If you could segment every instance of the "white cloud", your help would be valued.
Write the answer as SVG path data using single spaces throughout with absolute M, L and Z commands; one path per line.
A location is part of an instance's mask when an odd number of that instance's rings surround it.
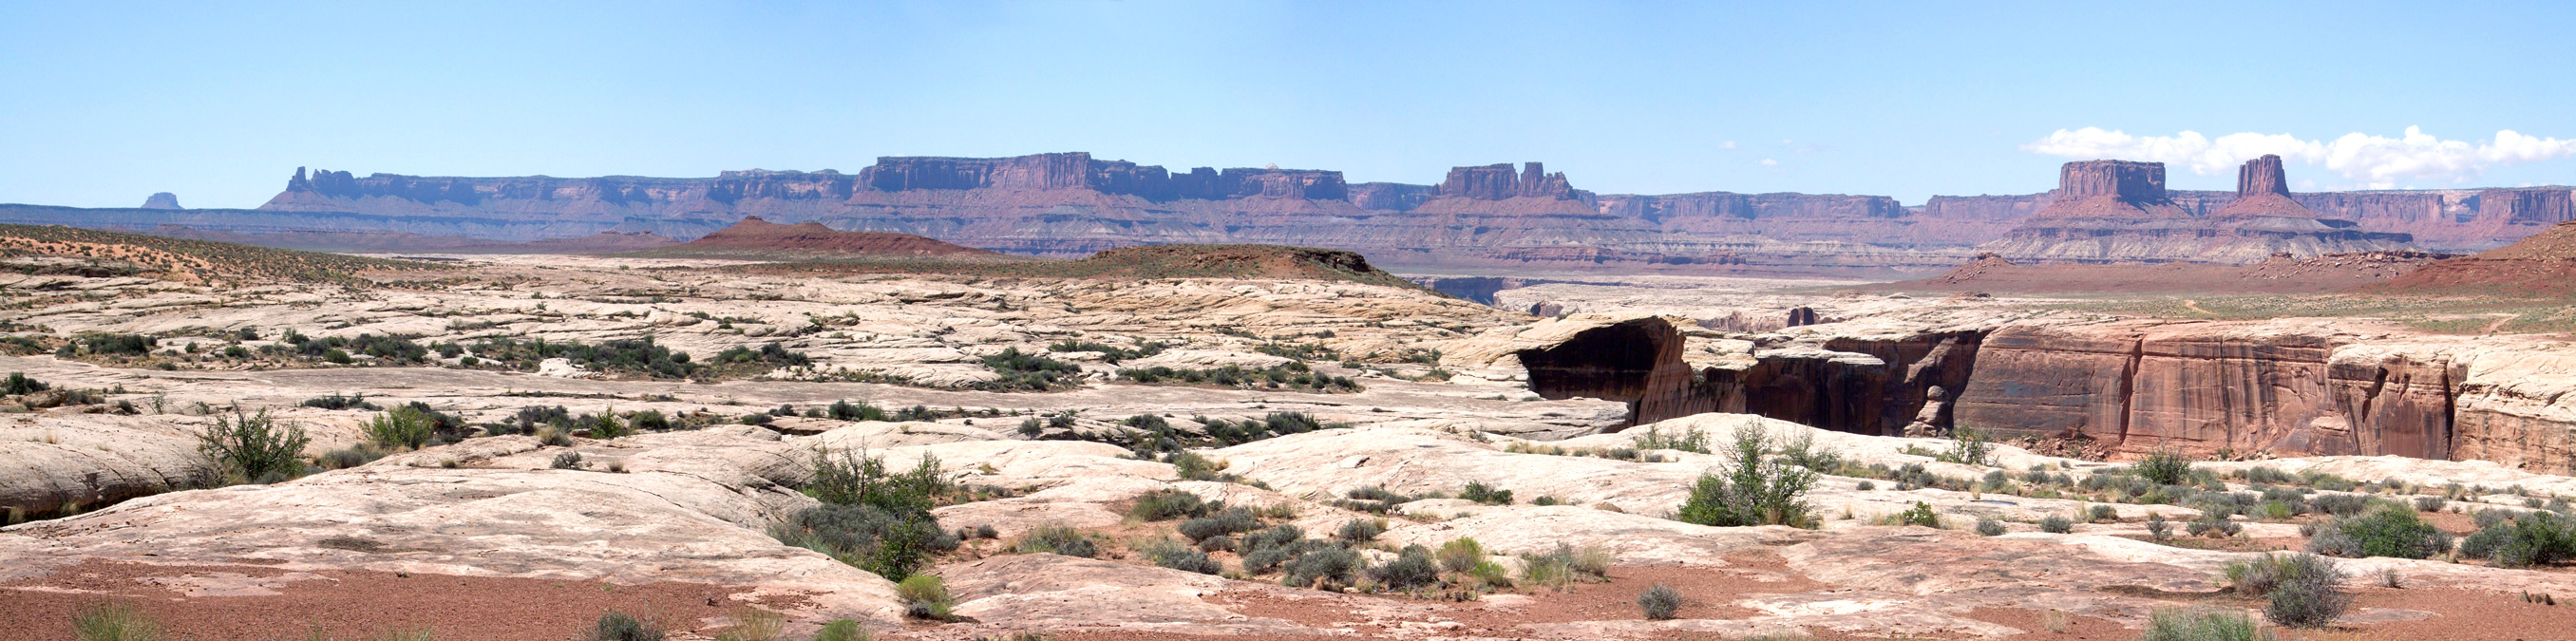
M 1759 164 L 1766 167 L 1775 167 L 1779 164 L 1775 159 L 1766 158 L 1759 161 Z
M 2399 139 L 2354 132 L 2331 140 L 2302 140 L 2290 134 L 2233 133 L 2213 138 L 2188 130 L 2173 136 L 2139 136 L 2093 127 L 2058 131 L 2021 147 L 2026 151 L 2079 159 L 2118 159 L 2163 162 L 2184 167 L 2199 175 L 2226 175 L 2244 161 L 2266 154 L 2277 154 L 2288 160 L 2321 166 L 2349 180 L 2375 188 L 2393 188 L 2406 179 L 2464 182 L 2480 177 L 2489 167 L 2552 160 L 2576 155 L 2576 141 L 2529 136 L 2503 129 L 2488 141 L 2442 140 L 2410 125 Z
M 1738 145 L 1735 141 L 1730 140 L 1721 142 L 1718 146 L 1718 148 L 1731 150 L 1732 149 L 1736 149 Z

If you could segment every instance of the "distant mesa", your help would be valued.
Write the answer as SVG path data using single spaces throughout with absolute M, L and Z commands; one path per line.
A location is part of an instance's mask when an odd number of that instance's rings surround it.
M 175 194 L 168 192 L 158 192 L 149 196 L 140 207 L 144 209 L 176 210 L 185 209 L 178 204 Z
M 838 231 L 815 221 L 783 226 L 754 216 L 684 244 L 637 252 L 637 256 L 727 258 L 758 260 L 923 260 L 945 262 L 1013 262 L 1025 259 L 909 234 L 860 231 Z
M 2068 162 L 2061 168 L 2061 183 L 2050 204 L 1983 248 L 2009 259 L 2087 263 L 2136 262 L 2195 262 L 2238 265 L 2260 263 L 2282 254 L 2294 260 L 2330 254 L 2413 250 L 2410 235 L 2364 231 L 2353 221 L 2322 218 L 2290 197 L 2280 157 L 2268 155 L 2243 164 L 2235 200 L 2207 216 L 2198 216 L 2176 203 L 2166 189 L 2163 163 L 2111 160 Z
M 2241 168 L 2236 200 L 2210 214 L 2213 218 L 2236 219 L 2255 217 L 2275 217 L 2309 219 L 2320 218 L 2314 211 L 2294 200 L 2286 186 L 2286 180 L 2281 158 L 2276 155 L 2266 155 L 2247 162 Z

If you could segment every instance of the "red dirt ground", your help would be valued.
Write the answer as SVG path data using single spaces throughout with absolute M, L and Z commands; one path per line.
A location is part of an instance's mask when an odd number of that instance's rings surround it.
M 183 567 L 92 561 L 60 569 L 50 576 L 0 584 L 0 639 L 69 639 L 74 613 L 102 603 L 132 604 L 179 639 L 300 639 L 317 630 L 334 638 L 362 638 L 379 634 L 427 629 L 440 639 L 559 641 L 571 637 L 609 610 L 661 619 L 674 629 L 713 630 L 705 623 L 749 609 L 731 596 L 746 588 L 670 582 L 628 586 L 600 582 L 328 570 L 266 583 L 278 594 L 259 596 L 189 596 L 187 586 L 145 581 L 151 577 L 286 577 L 288 571 L 252 566 Z

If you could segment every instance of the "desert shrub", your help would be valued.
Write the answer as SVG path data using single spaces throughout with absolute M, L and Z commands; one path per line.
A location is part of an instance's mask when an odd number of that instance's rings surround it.
M 2141 641 L 2269 641 L 2274 637 L 2261 629 L 2249 614 L 2233 610 L 2160 608 L 2152 613 Z
M 2206 536 L 2214 538 L 2233 536 L 2241 532 L 2243 526 L 2216 513 L 2205 513 L 2200 517 L 2195 519 L 2185 526 L 2187 533 L 2194 536 Z
M 761 364 L 792 367 L 811 365 L 811 358 L 804 353 L 786 350 L 780 342 L 769 342 L 756 349 L 738 345 L 720 351 L 715 360 L 716 365 Z M 688 361 L 686 353 L 675 353 L 672 358 L 679 364 L 684 364 Z
M 1215 575 L 1222 571 L 1222 565 L 1213 560 L 1204 552 L 1170 539 L 1157 539 L 1135 548 L 1137 552 L 1158 566 L 1203 574 Z
M 1215 507 L 1194 494 L 1180 490 L 1167 488 L 1154 491 L 1140 496 L 1128 511 L 1130 517 L 1148 521 L 1159 521 L 1180 518 L 1205 516 Z
M 2045 532 L 2062 534 L 2071 533 L 2073 522 L 2069 519 L 2061 515 L 2051 515 L 2041 519 L 2041 529 Z
M 317 461 L 322 468 L 329 470 L 346 469 L 366 464 L 375 460 L 381 456 L 372 450 L 357 448 L 345 448 L 328 452 L 319 457 Z
M 291 424 L 280 428 L 262 408 L 254 414 L 245 416 L 236 411 L 232 417 L 217 416 L 215 424 L 200 434 L 199 452 L 211 460 L 228 482 L 265 484 L 289 479 L 303 472 L 304 465 L 299 456 L 310 440 L 302 428 Z
M 2007 528 L 2002 522 L 1991 517 L 1981 517 L 1977 522 L 1975 527 L 1977 533 L 1983 536 L 1999 536 L 2007 532 Z
M 1717 526 L 1743 526 L 1772 524 L 1808 527 L 1814 525 L 1810 507 L 1800 499 L 1818 477 L 1814 470 L 1791 465 L 1766 457 L 1767 437 L 1759 426 L 1744 426 L 1735 431 L 1732 445 L 1724 453 L 1731 461 L 1699 477 L 1689 497 L 1676 514 L 1676 519 L 1695 524 Z
M 372 411 L 381 411 L 381 407 L 365 400 L 363 394 L 354 394 L 345 396 L 335 393 L 329 396 L 317 397 L 307 399 L 301 403 L 302 407 L 336 410 L 358 409 Z
M 1294 526 L 1284 524 L 1270 529 L 1243 536 L 1242 561 L 1246 573 L 1265 573 L 1293 559 L 1303 550 L 1330 545 L 1303 539 L 1303 531 Z
M 1457 572 L 1468 572 L 1478 564 L 1486 562 L 1486 552 L 1478 542 L 1471 538 L 1462 537 L 1445 543 L 1435 553 L 1435 558 L 1444 569 Z
M 1369 576 L 1383 586 L 1397 590 L 1409 590 L 1438 583 L 1440 567 L 1431 550 L 1421 545 L 1408 545 L 1399 552 L 1397 558 L 1382 565 L 1368 569 Z
M 75 613 L 72 627 L 74 635 L 79 641 L 157 641 L 164 636 L 163 626 L 149 618 L 133 605 L 118 603 L 87 606 Z
M 1347 586 L 1364 565 L 1363 559 L 1355 552 L 1346 548 L 1327 546 L 1302 553 L 1285 565 L 1285 575 L 1282 580 L 1283 585 L 1298 587 L 1318 586 L 1319 582 L 1328 580 Z
M 1016 548 L 1018 552 L 1025 554 L 1040 553 L 1052 553 L 1067 556 L 1086 558 L 1094 557 L 1098 552 L 1096 543 L 1073 528 L 1059 524 L 1048 524 L 1037 527 L 1023 536 Z
M 1649 620 L 1668 620 L 1676 618 L 1678 610 L 1682 603 L 1682 598 L 1679 592 L 1664 584 L 1657 584 L 1642 591 L 1637 601 L 1645 618 Z
M 774 419 L 771 415 L 764 413 L 753 413 L 741 416 L 738 420 L 739 423 L 750 426 L 766 426 L 772 424 Z
M 2089 507 L 2088 522 L 2118 522 L 2117 511 L 2114 506 L 2106 504 L 2096 504 Z
M 2288 484 L 2295 482 L 2296 477 L 2273 468 L 2260 466 L 2247 468 L 2244 472 L 2244 478 L 2250 484 L 2267 484 L 2271 485 Z
M 418 449 L 434 436 L 434 427 L 429 418 L 417 410 L 407 406 L 400 406 L 374 417 L 362 426 L 362 432 L 370 442 L 389 448 Z
M 2482 529 L 2459 542 L 2459 554 L 2464 557 L 2487 559 L 2491 564 L 2501 567 L 2523 567 L 2561 562 L 2576 557 L 2576 519 L 2551 512 L 2533 512 L 2506 519 L 2501 510 L 2486 510 L 2478 514 Z
M 1940 528 L 1941 524 L 1937 514 L 1928 503 L 1917 501 L 1913 507 L 1896 515 L 1894 520 L 1896 525 L 1911 525 L 1935 528 Z
M 661 641 L 668 635 L 659 622 L 641 619 L 624 613 L 611 611 L 598 618 L 594 625 L 582 638 L 586 641 Z
M 813 478 L 802 490 L 824 503 L 772 527 L 772 534 L 785 544 L 812 549 L 898 582 L 927 562 L 928 556 L 956 548 L 960 543 L 952 534 L 943 531 L 929 511 L 952 488 L 940 473 L 938 461 L 926 454 L 911 472 L 889 473 L 880 457 L 854 455 L 844 450 L 837 458 L 827 450 L 816 451 Z
M 43 391 L 50 389 L 50 385 L 38 380 L 26 376 L 20 372 L 13 372 L 6 377 L 5 381 L 0 381 L 0 394 L 11 395 L 20 395 Z
M 2276 624 L 2293 627 L 2320 627 L 2331 623 L 2349 607 L 2353 597 L 2342 591 L 2340 584 L 2345 575 L 2331 558 L 2310 554 L 2293 554 L 2278 565 L 2279 572 L 2277 585 L 2267 593 L 2266 618 Z
M 631 430 L 653 432 L 668 431 L 673 429 L 673 424 L 665 415 L 657 410 L 642 410 L 627 414 L 625 421 Z
M 894 514 L 927 514 L 939 498 L 954 489 L 941 473 L 939 460 L 926 452 L 910 472 L 890 473 L 882 458 L 841 450 L 836 457 L 830 450 L 817 449 L 814 455 L 812 480 L 802 489 L 807 494 L 826 503 L 842 505 L 869 505 Z
M 550 466 L 553 469 L 576 470 L 583 468 L 583 457 L 579 452 L 571 451 L 565 451 L 557 454 L 552 460 Z
M 785 616 L 781 614 L 760 609 L 748 609 L 733 616 L 734 621 L 715 637 L 715 641 L 784 641 Z M 430 641 L 428 637 L 422 637 L 421 641 Z
M 837 619 L 824 625 L 810 641 L 869 641 L 870 636 L 859 622 L 851 619 Z
M 2171 539 L 2171 526 L 2161 513 L 2151 513 L 2145 522 L 2145 526 L 2149 533 L 2152 540 L 2161 542 Z
M 838 400 L 826 408 L 826 416 L 834 420 L 851 421 L 886 421 L 891 418 L 883 409 L 865 401 L 861 401 L 854 403 L 847 400 Z
M 2424 559 L 2451 550 L 2450 536 L 2424 520 L 2414 510 L 2392 505 L 2364 516 L 2349 518 L 2335 517 L 2321 525 L 2308 544 L 2307 551 L 2331 556 L 2352 557 L 2373 556 Z
M 1385 531 L 1385 522 L 1366 519 L 1353 519 L 1344 523 L 1336 532 L 1335 538 L 1350 544 L 1366 543 L 1374 540 Z
M 982 358 L 983 365 L 1000 375 L 997 379 L 976 384 L 978 388 L 994 391 L 1046 391 L 1075 386 L 1082 371 L 1080 366 L 1055 360 L 1040 354 L 1027 354 L 1012 346 L 1000 353 Z
M 1862 480 L 1857 483 L 1855 487 L 1857 491 L 1873 491 L 1877 488 L 1874 482 L 1867 480 Z
M 1575 581 L 1607 581 L 1606 573 L 1612 560 L 1607 551 L 1597 548 L 1578 549 L 1561 542 L 1549 552 L 1519 554 L 1523 569 L 1523 578 L 1533 584 L 1561 587 Z
M 481 340 L 470 349 L 483 362 L 490 362 L 521 371 L 532 371 L 548 358 L 565 358 L 573 364 L 597 372 L 667 379 L 706 378 L 712 375 L 712 369 L 706 364 L 693 362 L 688 353 L 672 351 L 648 336 L 640 339 L 620 339 L 588 344 L 577 341 L 548 341 L 542 338 L 522 341 L 506 337 L 494 337 Z
M 2191 462 L 2178 451 L 2168 448 L 2157 448 L 2146 457 L 2130 467 L 2130 473 L 2160 485 L 2181 485 L 2191 474 Z
M 1695 427 L 1670 433 L 1665 432 L 1660 425 L 1649 425 L 1645 431 L 1637 435 L 1632 441 L 1633 448 L 1641 450 L 1650 450 L 1663 449 L 1699 453 L 1711 453 L 1708 434 L 1702 429 Z
M 573 424 L 589 430 L 591 438 L 606 440 L 620 438 L 633 432 L 630 425 L 620 420 L 612 413 L 603 413 L 595 415 L 585 414 L 574 419 Z
M 1783 460 L 1788 464 L 1823 473 L 1838 469 L 1843 466 L 1844 460 L 1840 451 L 1830 447 L 1817 445 L 1814 441 L 1814 432 L 1802 432 L 1799 436 L 1782 444 L 1778 450 Z
M 1250 510 L 1239 507 L 1222 509 L 1205 517 L 1189 519 L 1177 525 L 1175 530 L 1193 542 L 1257 530 L 1259 525 L 1257 517 Z
M 1514 502 L 1511 490 L 1496 489 L 1477 481 L 1469 481 L 1459 493 L 1458 498 L 1488 505 L 1508 505 Z
M 902 579 L 897 585 L 898 598 L 905 603 L 907 616 L 924 619 L 943 620 L 950 618 L 951 596 L 940 577 L 930 575 L 914 575 Z
M 1963 427 L 1952 430 L 1952 444 L 1948 450 L 1935 455 L 1935 460 L 1971 465 L 1988 465 L 1993 446 L 1981 432 Z
M 2373 501 L 2372 497 L 2350 494 L 2318 494 L 2309 500 L 2316 511 L 2343 517 L 2355 516 L 2369 510 Z

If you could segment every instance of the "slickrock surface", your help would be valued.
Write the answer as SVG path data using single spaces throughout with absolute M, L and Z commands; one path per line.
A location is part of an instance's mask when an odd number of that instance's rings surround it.
M 0 401 L 0 502 L 17 522 L 0 533 L 0 629 L 51 639 L 84 606 L 121 601 L 197 637 L 374 634 L 426 626 L 442 638 L 564 639 L 609 610 L 660 613 L 678 638 L 713 638 L 759 611 L 781 616 L 790 639 L 848 618 L 889 639 L 962 639 L 1027 630 L 1066 639 L 1285 638 L 1628 638 L 1802 632 L 1824 638 L 2046 638 L 2053 624 L 2096 638 L 2128 638 L 2160 607 L 2261 608 L 2261 600 L 2226 591 L 2225 565 L 2304 544 L 2319 515 L 2229 517 L 2241 535 L 2154 538 L 2151 518 L 2179 528 L 2220 509 L 2204 501 L 2156 501 L 2098 488 L 2150 449 L 2176 448 L 2221 475 L 2173 491 L 2257 492 L 2252 473 L 2292 475 L 2315 497 L 2403 502 L 2452 535 L 2465 533 L 2481 509 L 2524 514 L 2576 489 L 2568 467 L 2576 418 L 2576 351 L 2550 335 L 2433 335 L 2367 316 L 2211 321 L 2087 312 L 2059 298 L 1855 292 L 1849 282 L 1660 278 L 1625 284 L 1566 278 L 1491 293 L 1503 310 L 1400 284 L 1238 265 L 1256 276 L 1021 276 L 842 273 L 728 261 L 602 256 L 439 255 L 420 263 L 297 254 L 165 238 L 88 237 L 26 243 L 0 281 L 0 372 L 24 375 Z M 897 472 L 927 460 L 953 485 L 929 513 L 963 542 L 926 560 L 955 597 L 950 622 L 916 619 L 886 578 L 771 535 L 808 507 L 818 452 L 879 456 Z M 1293 525 L 1315 540 L 1382 519 L 1354 552 L 1370 566 L 1470 537 L 1512 584 L 1454 583 L 1421 591 L 1301 588 L 1247 565 L 1241 532 L 1205 551 L 1217 574 L 1158 566 L 1147 552 L 1178 525 L 1133 515 L 1142 498 L 1176 492 L 1255 510 L 1260 527 Z M 2576 574 L 2560 563 L 2514 569 L 2436 559 L 2344 559 L 2358 603 L 2338 633 L 2442 640 L 2546 629 L 2563 614 L 2520 593 L 2576 594 Z M 454 422 L 435 441 L 265 484 L 224 484 L 197 441 L 216 420 L 261 412 L 310 436 L 308 460 L 360 446 L 365 422 L 414 401 Z M 1741 431 L 1829 458 L 1805 495 L 1812 526 L 1712 527 L 1671 519 Z M 1606 566 L 1606 579 L 1551 586 L 1527 574 L 1559 546 Z M 1030 167 L 927 163 L 901 181 L 1048 179 Z M 1557 192 L 1558 178 L 1533 170 L 1459 186 L 1486 195 Z M 595 426 L 516 433 L 559 407 L 565 417 L 625 415 L 638 434 Z M 1677 620 L 1643 621 L 1637 593 L 1662 583 L 1687 595 Z M 1023 546 L 1062 527 L 1096 547 L 1088 559 Z M 676 354 L 587 359 L 566 345 L 635 347 L 645 337 Z M 1949 436 L 1979 430 L 1999 438 L 1979 457 Z M 1142 380 L 1154 367 L 1204 378 Z M 541 338 L 557 352 L 511 355 Z

